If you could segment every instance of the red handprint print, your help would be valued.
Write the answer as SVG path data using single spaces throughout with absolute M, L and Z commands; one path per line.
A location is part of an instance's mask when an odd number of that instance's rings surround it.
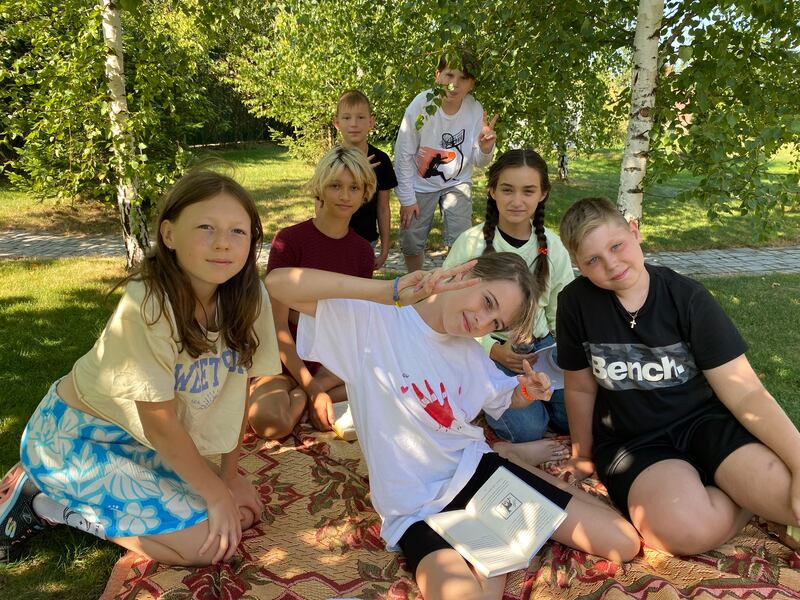
M 416 384 L 412 383 L 412 387 L 416 395 L 422 404 L 425 410 L 434 420 L 445 428 L 449 429 L 454 420 L 454 415 L 451 407 L 449 403 L 447 392 L 443 383 L 440 383 L 440 389 L 442 396 L 441 404 L 434 391 L 428 381 L 423 380 L 429 396 L 427 398 L 420 390 Z

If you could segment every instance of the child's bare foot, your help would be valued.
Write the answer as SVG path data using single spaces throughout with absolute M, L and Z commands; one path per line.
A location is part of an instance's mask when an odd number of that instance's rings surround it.
M 569 450 L 565 444 L 556 440 L 543 439 L 535 441 L 521 443 L 499 442 L 494 444 L 494 450 L 504 458 L 511 461 L 531 465 L 538 465 L 546 462 L 559 461 L 568 458 L 570 454 Z

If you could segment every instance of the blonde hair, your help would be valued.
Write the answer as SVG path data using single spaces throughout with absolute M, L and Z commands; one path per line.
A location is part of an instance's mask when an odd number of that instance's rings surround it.
M 372 115 L 371 103 L 365 94 L 359 90 L 353 89 L 344 92 L 340 97 L 337 103 L 336 112 L 337 117 L 344 108 L 353 108 L 360 105 L 366 105 L 367 108 L 370 115 Z
M 628 222 L 615 205 L 608 198 L 596 197 L 591 197 L 578 200 L 570 206 L 563 216 L 560 225 L 560 238 L 570 255 L 574 259 L 581 243 L 592 231 L 605 224 L 617 224 L 627 228 Z
M 322 201 L 322 192 L 328 183 L 339 176 L 346 168 L 351 174 L 357 183 L 365 188 L 365 202 L 373 196 L 377 188 L 377 181 L 375 173 L 366 155 L 356 148 L 346 148 L 337 145 L 321 158 L 317 166 L 314 175 L 307 185 L 308 192 L 318 200 Z

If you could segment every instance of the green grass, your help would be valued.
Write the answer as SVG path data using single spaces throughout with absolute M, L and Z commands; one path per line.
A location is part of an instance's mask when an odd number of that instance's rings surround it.
M 73 203 L 35 200 L 23 191 L 11 189 L 7 182 L 0 180 L 0 229 L 22 229 L 42 232 L 76 234 L 117 234 L 119 230 L 119 222 L 117 214 L 112 208 L 96 203 L 77 202 Z
M 18 460 L 20 436 L 27 420 L 52 382 L 69 371 L 74 361 L 91 347 L 113 309 L 118 293 L 110 298 L 106 297 L 108 290 L 124 274 L 120 259 L 64 259 L 52 261 L 0 261 L 0 429 L 0 472 L 4 472 Z M 766 276 L 709 278 L 704 280 L 729 313 L 750 345 L 749 355 L 757 372 L 796 424 L 800 424 L 800 400 L 796 397 L 800 384 L 800 367 L 796 363 L 800 348 L 797 325 L 800 321 L 800 275 L 770 275 Z M 20 560 L 0 568 L 0 588 L 3 598 L 27 599 L 37 598 L 82 600 L 100 596 L 115 561 L 122 553 L 114 545 L 65 527 L 59 527 L 33 539 L 25 546 Z
M 113 309 L 117 296 L 106 299 L 107 290 L 125 273 L 119 259 L 71 259 L 44 262 L 22 261 L 0 261 L 0 416 L 0 469 L 3 473 L 18 460 L 20 437 L 28 418 L 53 381 L 69 372 L 75 360 L 91 347 Z M 114 564 L 122 552 L 113 544 L 101 541 L 66 527 L 61 527 L 33 539 L 25 547 L 20 561 L 0 568 L 0 588 L 3 598 L 67 599 L 82 600 L 99 597 Z
M 800 366 L 797 362 L 800 352 L 800 275 L 792 274 L 772 274 L 760 276 L 716 277 L 699 279 L 709 288 L 739 329 L 749 346 L 747 355 L 756 372 L 768 389 L 791 418 L 796 426 L 800 427 Z
M 682 173 L 664 184 L 653 185 L 647 189 L 643 203 L 642 233 L 644 238 L 643 247 L 645 251 L 678 251 L 749 246 L 778 246 L 800 244 L 800 207 L 786 213 L 776 229 L 765 243 L 758 239 L 758 220 L 753 216 L 728 216 L 718 221 L 709 220 L 705 207 L 696 202 L 679 202 L 674 196 L 692 186 L 693 178 Z M 555 182 L 551 196 L 553 203 L 548 205 L 547 224 L 555 227 L 568 206 L 577 199 L 588 196 L 604 196 L 616 200 L 621 150 L 606 150 L 570 162 L 570 181 L 566 184 Z M 771 173 L 778 175 L 789 173 L 789 150 L 785 148 L 771 165 Z
M 678 250 L 800 244 L 800 209 L 788 212 L 766 243 L 757 239 L 758 224 L 754 216 L 731 216 L 715 222 L 709 221 L 704 207 L 692 202 L 677 202 L 675 195 L 690 186 L 693 178 L 680 174 L 666 184 L 651 186 L 645 195 L 642 227 L 645 251 Z M 231 174 L 254 193 L 263 222 L 266 240 L 271 240 L 277 230 L 313 216 L 313 203 L 302 189 L 314 171 L 310 166 L 290 158 L 284 148 L 266 144 L 247 148 L 202 153 L 201 158 L 221 158 L 232 164 Z M 95 205 L 40 202 L 32 200 L 23 192 L 11 190 L 0 186 L 0 229 L 19 228 L 43 231 L 118 234 L 119 228 L 115 208 Z M 616 196 L 621 150 L 605 150 L 570 162 L 570 180 L 567 184 L 554 181 L 546 219 L 547 225 L 557 230 L 558 222 L 569 204 L 581 197 L 603 195 L 614 199 Z M 478 168 L 474 177 L 474 222 L 483 221 L 486 193 L 484 172 Z M 789 173 L 790 150 L 786 148 L 773 162 L 771 171 L 776 174 Z M 433 251 L 442 249 L 440 218 L 437 214 L 428 245 Z M 397 230 L 399 205 L 392 200 L 393 230 Z

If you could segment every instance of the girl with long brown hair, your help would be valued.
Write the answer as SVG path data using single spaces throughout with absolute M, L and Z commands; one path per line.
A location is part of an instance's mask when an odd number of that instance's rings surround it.
M 525 260 L 537 283 L 538 295 L 533 301 L 537 309 L 531 332 L 532 342 L 528 344 L 511 344 L 505 332 L 494 332 L 480 339 L 481 343 L 500 370 L 507 374 L 521 374 L 523 359 L 533 363 L 537 360 L 536 350 L 554 346 L 557 299 L 559 291 L 574 278 L 568 253 L 555 232 L 544 226 L 545 210 L 551 188 L 546 161 L 532 149 L 513 149 L 502 154 L 488 169 L 488 190 L 485 221 L 464 232 L 455 242 L 443 265 L 448 267 L 482 255 L 498 252 L 509 252 L 519 255 Z M 549 427 L 560 433 L 568 433 L 563 384 L 556 386 L 550 402 L 537 402 L 520 409 L 511 409 L 498 418 L 487 416 L 487 422 L 500 437 L 512 444 L 500 443 L 495 447 L 501 454 L 517 457 L 534 464 L 565 457 L 569 454 L 563 444 L 541 438 Z M 551 371 L 561 374 L 553 360 L 548 360 Z
M 256 259 L 262 243 L 262 230 L 255 204 L 246 190 L 231 178 L 206 169 L 185 174 L 167 193 L 156 224 L 157 239 L 138 271 L 124 280 L 125 289 L 119 304 L 93 348 L 76 362 L 70 374 L 54 383 L 28 422 L 22 437 L 20 461 L 0 484 L 0 558 L 5 559 L 27 536 L 56 522 L 71 525 L 165 564 L 204 565 L 231 558 L 243 531 L 258 519 L 262 506 L 253 485 L 237 473 L 239 449 L 245 423 L 249 378 L 277 373 L 280 369 L 269 298 L 258 277 Z M 221 466 L 217 468 L 204 457 L 221 453 Z

